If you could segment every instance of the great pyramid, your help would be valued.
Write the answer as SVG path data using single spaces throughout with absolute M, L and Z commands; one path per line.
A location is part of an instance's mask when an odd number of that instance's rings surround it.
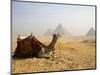
M 54 30 L 52 33 L 53 34 L 58 34 L 58 33 L 62 36 L 69 36 L 70 34 L 60 23 Z
M 95 36 L 95 31 L 93 27 L 91 27 L 87 33 L 86 36 Z

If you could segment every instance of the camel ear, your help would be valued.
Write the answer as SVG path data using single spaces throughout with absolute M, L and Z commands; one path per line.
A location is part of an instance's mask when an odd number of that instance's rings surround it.
M 53 36 L 56 36 L 56 34 L 53 34 Z

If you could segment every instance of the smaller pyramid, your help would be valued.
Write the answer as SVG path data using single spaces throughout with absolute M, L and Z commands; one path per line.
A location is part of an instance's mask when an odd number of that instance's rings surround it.
M 91 27 L 87 33 L 86 35 L 89 36 L 95 36 L 95 31 L 93 27 Z
M 50 29 L 52 28 L 48 29 L 44 35 L 47 35 L 45 36 L 50 35 L 52 34 L 52 29 Z

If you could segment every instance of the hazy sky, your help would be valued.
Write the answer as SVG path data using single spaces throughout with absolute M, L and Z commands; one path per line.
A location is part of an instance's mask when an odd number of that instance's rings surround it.
M 67 5 L 51 4 L 37 3 L 21 2 L 17 2 L 13 1 L 12 10 L 12 25 L 13 33 L 16 34 L 14 33 L 19 34 L 17 33 L 24 34 L 28 34 L 32 32 L 35 33 L 39 33 L 43 34 L 44 33 L 50 28 L 54 29 L 54 27 L 55 29 L 57 25 L 58 27 L 58 24 L 62 24 L 62 26 L 68 30 L 72 35 L 82 35 L 86 34 L 91 27 L 93 27 L 95 30 L 95 7 L 91 6 L 83 6 L 71 5 Z

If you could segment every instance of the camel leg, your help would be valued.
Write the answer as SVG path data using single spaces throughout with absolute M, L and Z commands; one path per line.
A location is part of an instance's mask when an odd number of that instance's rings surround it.
M 42 57 L 45 53 L 45 52 L 44 48 L 42 48 L 39 53 L 38 56 L 38 57 Z
M 50 52 L 52 53 L 49 55 L 51 55 L 51 59 L 54 60 L 54 50 Z

